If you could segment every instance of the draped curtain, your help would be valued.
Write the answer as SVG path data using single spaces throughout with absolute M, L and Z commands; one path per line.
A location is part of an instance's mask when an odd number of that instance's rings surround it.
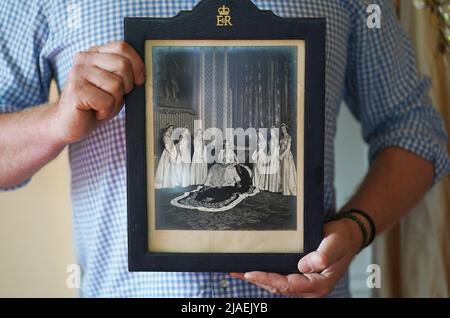
M 233 126 L 246 129 L 250 127 L 259 128 L 269 128 L 273 126 L 279 127 L 283 122 L 291 127 L 295 125 L 295 103 L 292 85 L 295 85 L 295 81 L 292 81 L 295 71 L 293 64 L 292 56 L 287 52 L 280 51 L 276 52 L 268 53 L 262 50 L 252 50 L 247 48 L 244 50 L 231 50 L 229 53 L 230 86 L 233 109 Z
M 376 291 L 376 296 L 381 297 L 450 297 L 450 178 L 446 177 L 443 181 L 434 187 L 426 196 L 420 204 L 416 207 L 398 224 L 377 238 L 374 245 L 374 262 L 380 264 L 382 269 L 382 288 Z M 450 100 L 450 55 L 440 52 L 439 47 L 440 37 L 438 19 L 428 10 L 420 10 L 414 7 L 414 1 L 397 1 L 401 21 L 408 32 L 416 49 L 419 70 L 432 78 L 433 84 L 431 91 L 431 96 L 435 105 L 443 116 L 448 130 L 450 129 L 450 112 L 449 108 Z

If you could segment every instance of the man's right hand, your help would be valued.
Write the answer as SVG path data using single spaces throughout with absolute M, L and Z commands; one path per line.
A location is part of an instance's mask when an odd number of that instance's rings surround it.
M 76 54 L 73 65 L 58 103 L 51 105 L 44 104 L 34 107 L 30 107 L 17 112 L 0 114 L 0 188 L 7 188 L 16 186 L 28 179 L 48 162 L 55 158 L 66 145 L 82 140 L 99 125 L 111 119 L 118 114 L 123 105 L 123 96 L 131 91 L 134 86 L 144 84 L 144 63 L 136 52 L 125 42 L 119 41 L 92 48 L 87 51 Z
M 74 61 L 59 101 L 55 108 L 50 125 L 55 140 L 64 145 L 80 141 L 99 125 L 115 117 L 123 107 L 123 96 L 131 91 L 135 85 L 140 85 L 144 83 L 144 64 L 142 60 L 133 48 L 123 41 L 115 41 L 102 46 L 93 47 L 87 51 L 78 53 L 74 56 Z

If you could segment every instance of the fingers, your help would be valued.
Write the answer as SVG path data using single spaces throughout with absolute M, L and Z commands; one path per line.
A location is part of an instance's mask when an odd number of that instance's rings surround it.
M 120 77 L 123 83 L 124 91 L 121 93 L 125 94 L 130 92 L 134 86 L 135 83 L 131 63 L 129 60 L 119 55 L 113 54 L 104 54 L 92 52 L 80 52 L 75 56 L 74 63 L 74 67 L 78 66 L 87 67 L 95 67 Z
M 128 60 L 130 64 L 134 80 L 137 85 L 143 84 L 145 77 L 144 73 L 145 71 L 145 67 L 143 61 L 134 49 L 130 45 L 123 41 L 115 41 L 105 45 L 93 47 L 88 51 L 100 53 L 105 53 L 118 55 Z
M 246 273 L 245 276 L 248 281 L 253 282 L 263 288 L 273 293 L 285 295 L 292 295 L 301 296 L 312 293 L 318 290 L 326 289 L 327 285 L 327 278 L 319 274 L 306 275 L 296 274 L 284 275 L 273 273 L 252 272 L 254 273 Z
M 124 84 L 122 78 L 112 73 L 103 70 L 97 67 L 93 66 L 75 65 L 72 69 L 69 78 L 67 92 L 77 98 L 76 108 L 83 110 L 88 110 L 91 104 L 91 110 L 96 111 L 95 118 L 100 121 L 111 118 L 120 111 L 122 104 L 124 92 Z
M 315 251 L 305 256 L 300 260 L 298 264 L 298 268 L 301 273 L 319 273 L 326 269 L 327 267 L 328 262 L 329 262 L 325 255 L 324 255 L 317 251 Z
M 287 296 L 306 297 L 310 298 L 323 297 L 331 293 L 336 284 L 343 275 L 347 269 L 349 262 L 345 260 L 342 260 L 328 268 L 323 273 L 303 274 L 297 274 L 283 275 L 275 273 L 255 272 L 250 272 L 243 274 L 233 273 L 231 276 L 235 278 L 239 278 L 256 285 L 274 294 L 279 294 Z
M 78 95 L 77 100 L 77 108 L 81 110 L 88 111 L 95 110 L 95 116 L 96 120 L 101 121 L 105 120 L 114 116 L 116 109 L 114 106 L 115 102 L 114 98 L 112 95 L 93 85 L 84 78 L 80 78 L 75 81 L 70 82 L 67 88 L 68 91 L 81 91 L 84 93 Z
M 109 119 L 119 112 L 122 105 L 123 96 L 131 91 L 135 84 L 140 85 L 145 81 L 144 72 L 144 64 L 139 56 L 132 47 L 122 41 L 118 41 L 109 43 L 105 45 L 92 48 L 89 51 L 77 53 L 74 58 L 74 64 L 69 75 L 69 81 L 72 88 L 70 96 L 75 96 L 80 102 L 75 106 L 79 109 L 86 110 L 91 106 L 91 110 L 95 110 L 95 118 L 100 121 Z M 83 89 L 79 88 L 82 85 Z
M 252 283 L 273 293 L 285 295 L 301 296 L 314 293 L 323 290 L 328 290 L 328 283 L 329 279 L 325 276 L 320 274 L 311 274 L 305 275 L 297 274 L 283 275 L 275 273 L 255 272 L 250 272 L 244 274 L 244 279 Z
M 144 83 L 144 63 L 136 52 L 127 44 L 123 42 L 114 42 L 105 45 L 93 48 L 88 51 L 77 53 L 74 57 L 74 62 L 67 79 L 56 109 L 55 115 L 58 131 L 65 144 L 70 144 L 81 140 L 94 130 L 100 123 L 111 119 L 118 114 L 123 104 L 123 97 L 132 90 L 135 84 L 140 85 Z
M 254 272 L 248 272 L 244 274 L 244 279 L 265 289 L 273 293 L 285 294 L 289 292 L 289 284 L 287 276 L 274 273 L 269 273 L 256 271 Z
M 86 67 L 83 73 L 85 79 L 93 85 L 114 97 L 114 106 L 117 110 L 122 104 L 123 97 L 126 90 L 124 80 L 119 76 L 94 66 L 92 67 Z

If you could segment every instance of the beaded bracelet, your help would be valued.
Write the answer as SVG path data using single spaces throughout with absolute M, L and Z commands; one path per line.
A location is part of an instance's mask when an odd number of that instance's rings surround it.
M 357 223 L 360 229 L 363 238 L 361 247 L 359 251 L 363 250 L 367 245 L 368 239 L 368 235 L 367 230 L 364 224 L 359 218 L 352 214 L 352 212 L 348 211 L 342 211 L 326 219 L 325 223 L 335 221 L 346 218 L 350 219 Z
M 367 221 L 369 223 L 370 229 L 370 238 L 364 247 L 366 247 L 370 245 L 373 241 L 376 235 L 377 230 L 376 227 L 376 226 L 371 216 L 367 213 L 359 209 L 351 209 L 346 212 L 348 212 L 360 215 L 364 217 Z

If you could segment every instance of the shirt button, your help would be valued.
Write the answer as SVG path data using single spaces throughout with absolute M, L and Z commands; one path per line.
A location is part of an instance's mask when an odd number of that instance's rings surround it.
M 225 288 L 227 288 L 229 285 L 230 284 L 228 280 L 224 279 L 219 282 L 220 287 Z

